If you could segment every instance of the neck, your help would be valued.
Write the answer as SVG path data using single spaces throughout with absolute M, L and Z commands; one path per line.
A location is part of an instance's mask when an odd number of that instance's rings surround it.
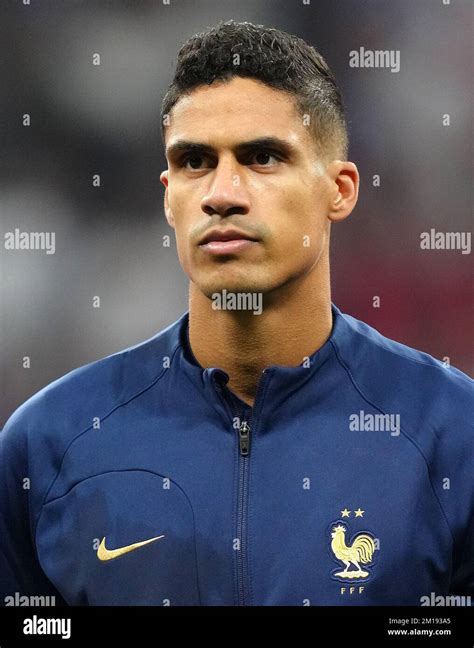
M 229 375 L 228 388 L 252 407 L 262 370 L 271 365 L 297 366 L 321 347 L 330 336 L 332 325 L 328 254 L 324 254 L 311 272 L 263 296 L 263 309 L 261 315 L 254 315 L 252 311 L 214 310 L 210 299 L 200 291 L 194 283 L 190 282 L 189 301 L 189 338 L 193 354 L 202 367 L 219 367 Z

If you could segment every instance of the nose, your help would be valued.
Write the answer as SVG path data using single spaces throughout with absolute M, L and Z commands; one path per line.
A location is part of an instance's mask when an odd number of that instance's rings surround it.
M 210 176 L 211 180 L 207 193 L 202 199 L 201 204 L 201 210 L 210 216 L 217 214 L 223 217 L 238 214 L 247 214 L 250 209 L 250 204 L 248 195 L 246 189 L 243 185 L 237 164 L 231 159 L 220 159 L 217 165 Z

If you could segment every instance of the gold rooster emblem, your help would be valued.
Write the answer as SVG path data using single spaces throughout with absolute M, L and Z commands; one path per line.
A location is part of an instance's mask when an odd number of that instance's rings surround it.
M 331 533 L 331 549 L 334 555 L 337 559 L 345 564 L 345 570 L 334 573 L 334 576 L 345 579 L 354 579 L 365 578 L 369 576 L 369 572 L 362 569 L 359 563 L 366 564 L 372 562 L 372 557 L 375 550 L 375 544 L 373 538 L 364 533 L 358 534 L 354 539 L 351 546 L 346 545 L 345 538 L 346 528 L 339 524 L 338 526 L 334 526 Z M 349 569 L 351 563 L 357 569 Z

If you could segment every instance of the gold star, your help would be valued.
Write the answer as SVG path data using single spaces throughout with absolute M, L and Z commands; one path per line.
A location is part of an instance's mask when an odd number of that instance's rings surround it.
M 356 510 L 355 511 L 355 517 L 363 517 L 364 510 L 361 510 L 360 508 Z
M 351 512 L 349 509 L 348 511 L 346 507 L 345 509 L 341 511 L 342 518 L 343 517 L 349 517 L 349 516 Z

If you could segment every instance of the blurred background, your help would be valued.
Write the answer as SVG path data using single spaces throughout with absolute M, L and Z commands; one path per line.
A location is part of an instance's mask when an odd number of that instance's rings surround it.
M 362 173 L 359 203 L 349 220 L 332 227 L 332 300 L 344 311 L 370 324 L 387 336 L 443 359 L 472 376 L 474 365 L 473 341 L 472 256 L 457 250 L 420 250 L 421 232 L 470 232 L 472 219 L 472 5 L 470 0 L 416 0 L 312 0 L 308 6 L 301 0 L 171 0 L 169 5 L 159 0 L 30 0 L 18 0 L 1 5 L 0 109 L 1 317 L 1 425 L 26 398 L 69 370 L 138 343 L 176 320 L 187 308 L 187 279 L 179 265 L 172 234 L 163 215 L 163 189 L 158 177 L 166 165 L 160 138 L 160 103 L 173 74 L 175 56 L 181 44 L 194 33 L 225 19 L 243 20 L 280 28 L 304 38 L 321 52 L 333 70 L 345 100 L 351 137 L 350 156 Z M 400 50 L 401 70 L 349 68 L 349 51 L 362 47 L 373 50 Z M 55 232 L 56 253 L 4 249 L 4 235 L 17 229 L 28 232 Z M 101 187 L 92 186 L 93 174 L 101 175 Z M 93 53 L 100 53 L 101 66 L 92 65 Z M 162 247 L 166 233 L 172 237 L 171 247 Z M 93 308 L 93 296 L 100 296 L 100 308 Z M 373 187 L 372 177 L 380 175 L 380 186 Z M 373 308 L 374 296 L 380 296 L 380 308 Z M 30 126 L 23 126 L 24 114 L 30 115 Z M 444 114 L 450 115 L 450 126 L 443 126 Z M 30 357 L 31 368 L 24 368 L 24 356 Z

